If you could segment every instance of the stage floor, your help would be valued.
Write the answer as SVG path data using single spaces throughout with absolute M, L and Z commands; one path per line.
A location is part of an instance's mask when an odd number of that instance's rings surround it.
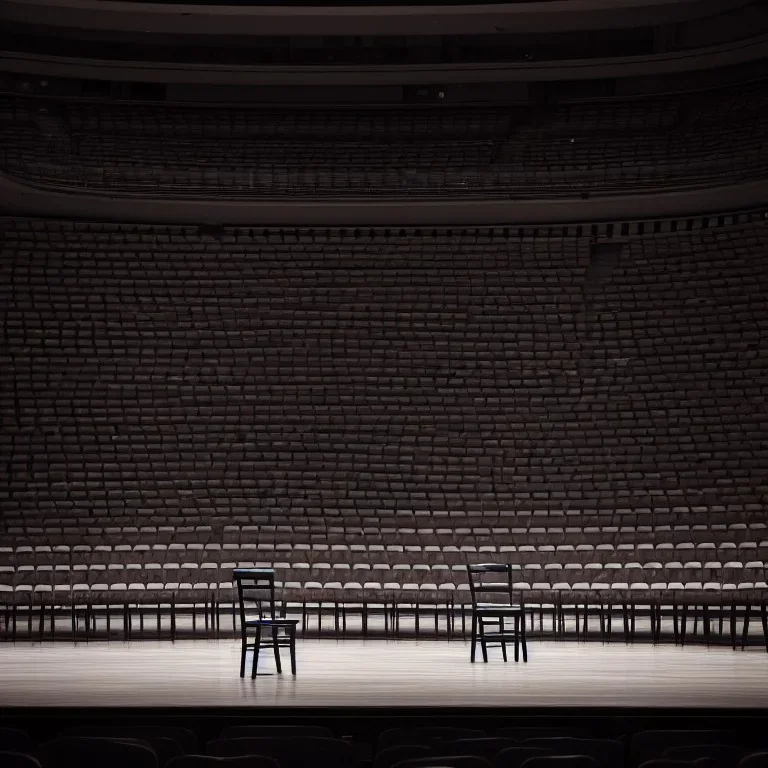
M 410 640 L 353 640 L 305 639 L 297 642 L 298 676 L 275 674 L 272 652 L 263 651 L 257 680 L 239 678 L 239 641 L 229 640 L 138 641 L 124 643 L 112 641 L 1 644 L 0 649 L 0 707 L 314 707 L 507 707 L 768 708 L 768 654 L 757 648 L 742 652 L 720 647 L 612 644 L 547 641 L 529 643 L 529 663 L 503 663 L 498 649 L 491 650 L 489 664 L 469 662 L 469 643 L 462 641 Z M 289 668 L 286 649 L 284 669 Z

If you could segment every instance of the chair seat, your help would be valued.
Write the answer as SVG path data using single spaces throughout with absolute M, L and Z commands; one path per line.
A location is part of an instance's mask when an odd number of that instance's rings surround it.
M 521 612 L 521 606 L 498 604 L 478 603 L 476 607 L 477 614 L 493 614 L 498 615 L 505 614 L 512 615 Z
M 274 619 L 268 618 L 254 618 L 252 619 L 246 619 L 245 625 L 249 627 L 264 626 L 268 626 L 285 627 L 298 625 L 300 619 L 286 619 L 278 618 Z

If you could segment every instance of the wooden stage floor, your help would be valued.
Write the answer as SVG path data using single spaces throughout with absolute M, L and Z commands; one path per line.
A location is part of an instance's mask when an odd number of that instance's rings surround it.
M 469 643 L 462 641 L 408 640 L 353 640 L 305 639 L 297 642 L 298 676 L 275 674 L 273 656 L 265 650 L 257 679 L 239 678 L 239 642 L 235 640 L 111 641 L 0 644 L 0 707 L 332 707 L 510 707 L 751 708 L 768 707 L 768 656 L 762 648 L 734 652 L 730 648 L 693 646 L 688 647 L 560 642 L 529 642 L 529 663 L 503 663 L 498 649 L 492 649 L 489 664 L 469 662 Z M 289 667 L 286 650 L 284 670 Z

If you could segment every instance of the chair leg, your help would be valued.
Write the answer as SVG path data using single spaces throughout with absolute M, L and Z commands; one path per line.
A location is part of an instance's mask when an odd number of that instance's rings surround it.
M 761 615 L 763 631 L 765 645 L 766 647 L 766 652 L 768 652 L 768 606 L 765 601 L 761 605 Z
M 520 631 L 519 635 L 522 652 L 523 663 L 527 663 L 528 658 L 527 653 L 527 646 L 526 633 L 525 620 L 523 615 L 520 621 Z
M 508 661 L 506 647 L 506 643 L 503 634 L 502 635 L 501 642 L 501 646 L 503 661 L 506 662 Z M 499 621 L 500 632 L 504 633 L 504 621 L 502 617 Z
M 471 649 L 470 660 L 473 664 L 475 662 L 476 654 L 477 633 L 478 629 L 478 623 L 477 616 L 474 611 L 472 615 L 471 626 Z M 462 615 L 463 613 L 463 606 L 462 608 Z
M 279 643 L 278 628 L 274 626 L 271 627 L 273 648 L 275 659 L 276 667 L 278 674 L 282 674 L 282 669 L 279 648 Z
M 686 635 L 687 629 L 687 603 L 684 602 L 681 608 L 681 645 L 685 646 Z
M 629 608 L 626 602 L 622 602 L 622 613 L 624 634 L 624 638 L 625 644 L 629 644 L 630 630 Z
M 289 628 L 289 649 L 290 653 L 291 669 L 292 675 L 296 676 L 296 629 L 294 625 Z
M 731 603 L 730 618 L 730 635 L 732 646 L 732 650 L 736 651 L 736 626 L 737 620 L 736 605 L 735 601 Z
M 519 663 L 520 637 L 520 630 L 521 624 L 525 624 L 525 617 L 515 616 L 514 619 L 514 631 L 515 635 L 514 640 L 514 657 L 515 663 Z M 506 662 L 506 655 L 505 660 Z
M 481 619 L 479 622 L 479 634 L 480 638 L 481 650 L 484 662 L 487 663 L 488 662 L 487 647 L 484 630 L 484 623 Z
M 708 604 L 704 603 L 702 607 L 703 611 L 703 616 L 702 621 L 704 637 L 708 647 L 710 647 L 711 636 L 710 635 L 710 617 Z
M 674 638 L 676 646 L 679 641 L 680 637 L 679 626 L 679 619 L 677 605 L 676 601 L 672 605 L 673 626 Z
M 744 621 L 742 635 L 742 642 L 741 644 L 742 650 L 746 647 L 748 638 L 749 626 L 750 622 L 751 606 L 749 602 L 746 602 L 745 607 Z
M 241 654 L 240 673 L 240 677 L 243 678 L 245 674 L 245 668 L 247 649 L 247 639 L 244 633 L 241 640 Z
M 260 625 L 256 627 L 256 634 L 253 651 L 251 678 L 255 679 L 257 672 L 258 661 L 261 644 L 261 635 L 262 629 Z

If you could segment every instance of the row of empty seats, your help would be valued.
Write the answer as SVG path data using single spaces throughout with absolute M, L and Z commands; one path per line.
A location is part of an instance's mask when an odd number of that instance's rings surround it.
M 36 744 L 24 731 L 0 728 L 0 756 L 11 768 L 68 768 L 73 765 L 90 768 L 109 763 L 117 768 L 214 768 L 224 766 L 243 768 L 303 768 L 309 765 L 319 768 L 395 768 L 524 768 L 664 768 L 694 766 L 701 768 L 763 768 L 768 762 L 764 738 L 759 732 L 691 730 L 641 731 L 607 739 L 582 728 L 512 727 L 498 728 L 492 733 L 477 727 L 438 726 L 389 729 L 379 733 L 376 743 L 336 738 L 330 729 L 317 725 L 241 725 L 224 728 L 219 736 L 202 744 L 195 731 L 179 726 L 120 724 L 119 720 L 110 726 L 84 726 L 64 731 L 56 737 Z
M 481 232 L 264 230 L 232 226 L 210 234 L 190 226 L 104 224 L 16 218 L 4 218 L 0 292 L 5 309 L 0 457 L 6 470 L 0 479 L 0 586 L 6 606 L 182 602 L 231 603 L 234 566 L 274 567 L 286 601 L 468 603 L 466 564 L 492 560 L 514 564 L 516 586 L 534 602 L 577 599 L 682 601 L 765 606 L 767 545 L 764 468 L 768 459 L 765 356 L 768 225 L 757 213 L 715 226 L 596 241 L 590 236 L 487 236 Z
M 39 184 L 132 194 L 264 196 L 277 195 L 420 195 L 498 196 L 518 198 L 606 194 L 664 187 L 686 188 L 763 177 L 766 169 L 765 136 L 768 112 L 763 80 L 701 92 L 631 100 L 539 106 L 354 109 L 260 109 L 243 107 L 92 103 L 6 96 L 0 100 L 0 136 L 4 142 L 3 171 Z

